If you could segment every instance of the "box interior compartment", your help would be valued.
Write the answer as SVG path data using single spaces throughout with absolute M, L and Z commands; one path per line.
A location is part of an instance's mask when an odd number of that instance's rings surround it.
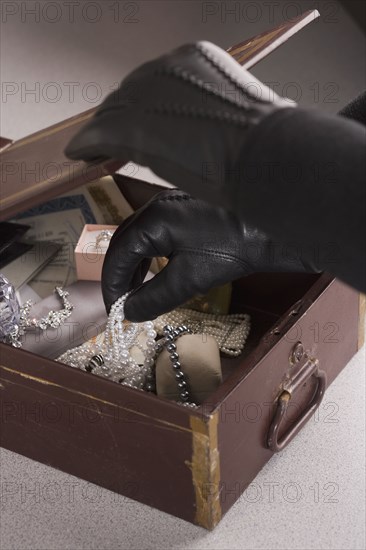
M 243 376 L 251 364 L 249 356 L 254 351 L 270 329 L 280 322 L 281 318 L 290 308 L 294 308 L 292 313 L 296 316 L 296 305 L 321 275 L 305 274 L 257 273 L 234 282 L 231 302 L 230 313 L 248 313 L 251 318 L 251 329 L 242 354 L 235 358 L 230 358 L 221 354 L 221 362 L 225 392 L 230 391 L 231 383 L 231 375 L 236 372 L 235 378 Z M 118 187 L 134 210 L 142 206 L 156 194 L 164 189 L 160 186 L 118 174 L 114 174 L 114 178 Z M 218 403 L 216 399 L 217 390 L 210 398 L 210 407 L 214 408 Z M 61 364 L 53 365 L 59 369 Z M 243 359 L 248 359 L 243 366 Z M 220 399 L 223 391 L 219 391 Z M 157 399 L 155 395 L 150 397 Z

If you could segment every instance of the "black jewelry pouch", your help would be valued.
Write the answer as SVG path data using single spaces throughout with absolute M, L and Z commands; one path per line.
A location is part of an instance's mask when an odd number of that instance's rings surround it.
M 33 246 L 28 243 L 18 242 L 21 237 L 26 233 L 30 226 L 23 224 L 4 222 L 0 222 L 0 269 L 29 250 Z

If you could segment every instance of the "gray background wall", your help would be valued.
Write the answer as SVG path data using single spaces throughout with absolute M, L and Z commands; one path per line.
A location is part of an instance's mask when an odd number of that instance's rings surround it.
M 229 1 L 219 2 L 146 0 L 129 2 L 110 0 L 68 2 L 34 2 L 2 2 L 1 63 L 2 95 L 2 134 L 15 139 L 94 106 L 131 70 L 139 64 L 180 44 L 199 39 L 210 40 L 225 48 L 276 25 L 286 19 L 317 6 L 323 17 L 314 22 L 253 69 L 254 75 L 266 82 L 277 83 L 275 90 L 298 100 L 304 106 L 313 106 L 331 112 L 335 112 L 366 87 L 364 38 L 360 29 L 337 1 L 296 0 L 292 1 Z M 39 8 L 31 13 L 36 4 Z

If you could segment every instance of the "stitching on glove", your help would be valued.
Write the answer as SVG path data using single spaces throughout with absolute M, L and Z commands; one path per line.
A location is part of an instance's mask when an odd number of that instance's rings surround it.
M 176 201 L 184 201 L 193 200 L 191 196 L 189 195 L 171 195 L 173 196 L 169 196 L 158 198 L 157 197 L 154 201 L 154 203 L 157 202 Z
M 171 76 L 192 84 L 202 90 L 205 90 L 205 92 L 214 96 L 222 101 L 232 103 L 236 107 L 242 110 L 246 110 L 246 107 L 230 96 L 224 96 L 218 91 L 213 89 L 195 75 L 187 70 L 180 66 L 175 66 L 173 67 L 159 67 L 155 72 L 156 75 Z M 197 50 L 198 54 L 200 52 Z
M 226 68 L 210 53 L 200 44 L 196 44 L 197 51 L 205 61 L 217 70 L 221 75 L 226 77 L 235 88 L 240 92 L 247 98 L 249 102 L 253 102 L 254 99 L 263 102 L 262 98 L 254 98 L 245 88 L 231 73 L 227 72 Z
M 157 105 L 144 110 L 148 114 L 152 114 L 150 113 L 165 115 L 179 116 L 195 118 L 205 118 L 222 122 L 237 124 L 241 126 L 248 126 L 248 121 L 245 116 L 238 114 L 230 113 L 227 111 L 222 111 L 204 110 L 203 108 L 199 108 L 186 105 L 173 104 L 173 105 L 166 104 L 162 105 Z
M 181 252 L 188 252 L 200 256 L 214 257 L 223 260 L 230 260 L 234 262 L 242 267 L 247 270 L 249 266 L 248 262 L 237 257 L 226 253 L 222 253 L 217 251 L 209 251 L 202 249 L 186 247 L 180 248 L 174 253 Z

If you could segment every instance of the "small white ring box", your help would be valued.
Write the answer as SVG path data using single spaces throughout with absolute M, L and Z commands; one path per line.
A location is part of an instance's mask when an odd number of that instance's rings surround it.
M 114 225 L 86 224 L 83 229 L 75 249 L 75 256 L 76 268 L 78 280 L 101 281 L 101 277 L 102 267 L 107 249 L 109 245 L 109 240 L 105 240 L 99 239 L 99 243 L 97 240 L 102 231 L 110 231 L 114 233 L 118 226 Z

